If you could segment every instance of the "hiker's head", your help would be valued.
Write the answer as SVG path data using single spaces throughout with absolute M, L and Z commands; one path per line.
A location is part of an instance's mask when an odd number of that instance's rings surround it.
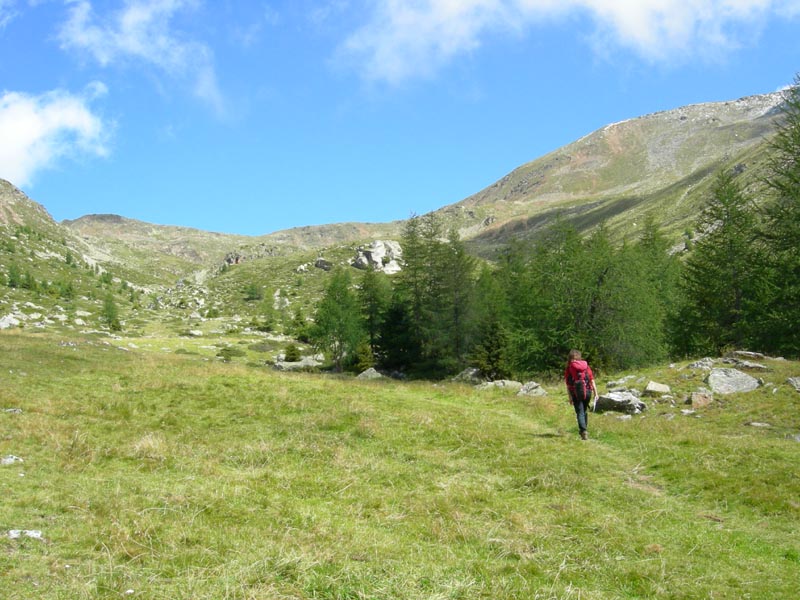
M 581 360 L 582 356 L 581 351 L 574 349 L 569 352 L 568 357 L 568 363 L 573 361 L 580 360 Z

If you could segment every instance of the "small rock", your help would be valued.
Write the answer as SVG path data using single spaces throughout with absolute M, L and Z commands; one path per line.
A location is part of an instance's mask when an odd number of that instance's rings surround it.
M 25 461 L 21 458 L 13 455 L 9 455 L 0 459 L 0 465 L 5 466 L 12 465 L 12 464 L 24 462 Z
M 11 539 L 18 539 L 22 537 L 27 537 L 32 539 L 43 540 L 42 532 L 38 530 L 9 530 L 7 535 Z
M 22 414 L 22 409 L 18 408 L 5 408 L 7 409 L 3 409 L 3 412 L 11 414 Z
M 649 381 L 644 391 L 644 395 L 649 396 L 657 396 L 671 393 L 671 389 L 668 385 L 659 383 L 653 381 Z
M 745 424 L 752 427 L 761 428 L 769 428 L 772 426 L 771 425 L 767 423 L 757 422 L 750 422 Z
M 791 377 L 787 379 L 787 383 L 789 383 L 796 391 L 800 392 L 800 377 Z

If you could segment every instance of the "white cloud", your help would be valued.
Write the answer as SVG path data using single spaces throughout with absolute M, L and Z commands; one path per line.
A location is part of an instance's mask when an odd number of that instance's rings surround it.
M 54 166 L 60 159 L 87 156 L 104 156 L 108 155 L 107 142 L 110 125 L 93 113 L 88 104 L 92 100 L 106 93 L 105 85 L 98 82 L 90 85 L 84 95 L 74 95 L 59 89 L 37 96 L 14 92 L 4 92 L 0 97 L 0 138 L 3 142 L 0 146 L 0 176 L 19 186 L 29 185 L 39 171 Z
M 90 0 L 70 0 L 71 9 L 69 18 L 60 31 L 61 48 L 86 51 L 102 66 L 138 62 L 154 66 L 170 76 L 188 81 L 194 93 L 220 113 L 224 112 L 224 101 L 218 85 L 213 60 L 213 52 L 204 44 L 186 38 L 172 29 L 172 20 L 177 12 L 196 6 L 196 0 L 126 0 L 122 9 L 105 17 L 96 15 Z
M 2 31 L 7 24 L 18 15 L 15 9 L 16 0 L 0 0 L 0 31 Z
M 757 36 L 767 18 L 790 18 L 800 14 L 800 0 L 373 0 L 367 23 L 348 37 L 340 49 L 340 54 L 356 65 L 366 79 L 396 84 L 408 79 L 432 75 L 459 55 L 475 51 L 488 36 L 510 32 L 522 33 L 553 20 L 578 15 L 588 16 L 595 28 L 591 36 L 598 51 L 625 49 L 648 61 L 686 60 L 691 57 L 717 58 Z

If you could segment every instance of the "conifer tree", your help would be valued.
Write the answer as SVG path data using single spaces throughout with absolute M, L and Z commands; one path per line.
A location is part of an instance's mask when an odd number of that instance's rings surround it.
M 391 284 L 385 275 L 368 267 L 363 275 L 357 294 L 362 317 L 366 331 L 369 345 L 373 355 L 379 354 L 381 329 L 391 300 Z
M 353 357 L 358 344 L 364 337 L 357 299 L 351 287 L 351 280 L 348 272 L 339 268 L 333 275 L 318 306 L 313 325 L 309 334 L 315 347 L 327 354 L 337 371 L 341 371 L 348 356 Z
M 771 350 L 794 356 L 800 355 L 800 256 L 800 73 L 795 76 L 794 84 L 786 93 L 781 122 L 771 144 L 772 154 L 766 183 L 774 195 L 774 201 L 767 207 L 764 228 L 764 236 L 768 251 L 768 263 L 770 267 L 771 297 L 768 305 L 763 340 L 765 350 Z
M 704 235 L 698 240 L 686 261 L 682 281 L 683 303 L 678 315 L 677 346 L 686 353 L 716 353 L 728 346 L 744 346 L 751 340 L 754 316 L 753 305 L 758 298 L 760 270 L 757 266 L 756 247 L 757 220 L 752 204 L 731 171 L 723 171 L 718 174 L 711 191 L 711 196 L 699 219 L 698 228 Z

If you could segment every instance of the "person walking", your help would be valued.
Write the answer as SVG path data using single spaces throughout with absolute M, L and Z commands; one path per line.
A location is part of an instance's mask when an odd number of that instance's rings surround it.
M 564 376 L 570 401 L 575 411 L 581 440 L 588 440 L 588 410 L 593 392 L 596 397 L 598 394 L 592 370 L 587 361 L 583 360 L 580 350 L 573 350 L 569 352 Z

